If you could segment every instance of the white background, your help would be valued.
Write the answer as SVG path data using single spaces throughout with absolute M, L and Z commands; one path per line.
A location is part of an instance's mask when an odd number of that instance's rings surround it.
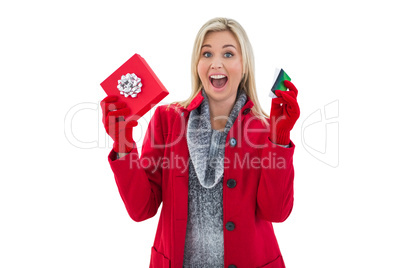
M 271 102 L 268 94 L 276 66 L 284 68 L 298 88 L 301 115 L 290 136 L 296 145 L 294 160 L 295 170 L 295 202 L 293 212 L 286 222 L 274 225 L 281 250 L 288 268 L 357 267 L 402 267 L 401 250 L 401 216 L 400 127 L 401 30 L 402 20 L 398 1 L 272 1 L 202 1 L 195 3 L 181 1 L 17 1 L 0 4 L 1 50 L 1 114 L 0 251 L 0 267 L 148 267 L 151 249 L 159 215 L 142 223 L 133 222 L 129 217 L 120 198 L 107 159 L 111 144 L 99 119 L 99 102 L 106 96 L 99 84 L 133 54 L 138 53 L 144 57 L 170 92 L 162 103 L 185 99 L 190 93 L 190 56 L 195 35 L 203 23 L 216 16 L 230 17 L 240 22 L 247 31 L 256 56 L 256 74 L 259 97 L 265 111 L 269 112 Z M 135 139 L 140 147 L 150 112 L 134 130 Z M 313 124 L 309 121 L 327 106 L 331 119 L 325 113 Z

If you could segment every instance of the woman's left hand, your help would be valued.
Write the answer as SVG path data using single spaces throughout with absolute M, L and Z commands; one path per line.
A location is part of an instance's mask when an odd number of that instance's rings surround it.
M 270 138 L 273 143 L 284 145 L 289 145 L 290 141 L 290 131 L 293 127 L 300 115 L 300 110 L 297 100 L 298 91 L 292 82 L 284 80 L 284 85 L 290 90 L 288 91 L 275 90 L 275 95 L 278 97 L 272 99 L 271 110 L 270 115 L 271 129 Z

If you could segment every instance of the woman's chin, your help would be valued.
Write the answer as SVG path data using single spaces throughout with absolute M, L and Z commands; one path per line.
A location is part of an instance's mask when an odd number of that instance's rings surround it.
M 216 88 L 218 87 L 211 86 L 213 92 L 221 92 L 225 90 L 226 86 L 220 87 L 222 88 Z

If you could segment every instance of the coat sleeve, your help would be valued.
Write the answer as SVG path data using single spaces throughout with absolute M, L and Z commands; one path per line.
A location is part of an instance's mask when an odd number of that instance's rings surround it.
M 292 141 L 289 148 L 279 146 L 273 143 L 268 139 L 268 146 L 262 150 L 261 161 L 262 170 L 257 192 L 257 198 L 256 215 L 260 218 L 272 222 L 282 222 L 286 220 L 292 211 L 294 196 L 293 197 L 294 189 L 293 187 L 294 177 L 293 157 L 295 146 Z
M 114 174 L 118 189 L 130 217 L 135 221 L 143 221 L 155 215 L 162 201 L 162 171 L 160 162 L 164 154 L 164 140 L 160 115 L 160 107 L 158 107 L 150 122 L 145 135 L 140 158 L 138 154 L 137 146 L 135 145 L 133 150 L 128 154 L 116 160 L 116 153 L 112 150 L 108 157 L 109 163 Z

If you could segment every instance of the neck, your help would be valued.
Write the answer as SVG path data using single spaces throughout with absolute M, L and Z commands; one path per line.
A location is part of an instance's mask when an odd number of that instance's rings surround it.
M 212 129 L 216 130 L 220 130 L 223 131 L 226 125 L 228 117 L 229 117 L 230 113 L 232 110 L 236 100 L 236 98 L 232 99 L 234 100 L 229 100 L 225 102 L 215 102 L 214 100 L 210 99 L 209 100 L 210 120 Z

